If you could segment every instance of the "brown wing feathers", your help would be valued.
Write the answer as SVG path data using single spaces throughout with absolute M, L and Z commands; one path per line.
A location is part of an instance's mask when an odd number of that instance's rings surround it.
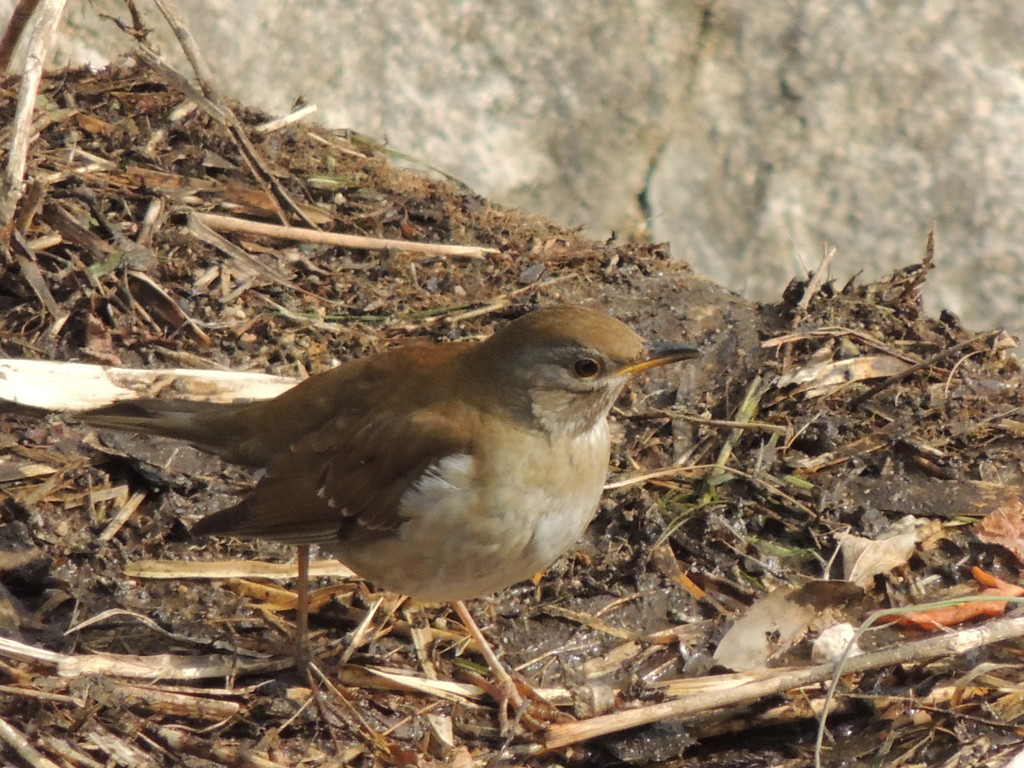
M 275 459 L 252 492 L 241 503 L 202 519 L 192 530 L 197 535 L 223 534 L 267 539 L 291 543 L 322 543 L 340 538 L 353 542 L 391 535 L 401 522 L 399 510 L 402 495 L 432 464 L 449 455 L 470 450 L 471 426 L 466 419 L 454 419 L 451 407 L 440 404 L 434 408 L 397 416 L 378 412 L 374 418 L 339 419 L 304 439 Z
M 249 404 L 231 405 L 183 401 L 143 400 L 125 401 L 77 415 L 92 425 L 182 439 L 234 463 L 266 467 L 266 474 L 242 502 L 202 519 L 192 530 L 196 535 L 223 534 L 298 543 L 326 542 L 339 536 L 376 537 L 392 532 L 400 522 L 398 509 L 403 492 L 436 460 L 469 449 L 472 418 L 455 419 L 454 404 L 440 400 L 452 390 L 445 376 L 452 376 L 451 360 L 472 344 L 404 347 L 372 357 L 357 360 L 311 378 L 273 399 Z M 398 400 L 393 386 L 395 370 L 405 369 L 418 378 L 417 386 L 405 389 Z

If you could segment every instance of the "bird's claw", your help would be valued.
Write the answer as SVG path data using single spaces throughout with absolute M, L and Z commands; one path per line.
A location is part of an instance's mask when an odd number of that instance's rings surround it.
M 506 672 L 494 680 L 487 680 L 473 673 L 469 673 L 473 683 L 484 690 L 497 704 L 500 733 L 504 736 L 512 735 L 517 727 L 522 725 L 524 729 L 532 733 L 541 732 L 553 723 L 567 723 L 575 720 L 572 716 L 558 709 L 548 701 L 525 680 Z

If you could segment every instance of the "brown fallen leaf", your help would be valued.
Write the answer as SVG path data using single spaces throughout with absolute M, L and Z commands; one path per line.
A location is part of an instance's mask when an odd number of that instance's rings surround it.
M 975 526 L 975 532 L 979 539 L 984 542 L 1001 546 L 1009 551 L 1020 561 L 1024 564 L 1024 504 L 1018 496 L 1007 501 L 979 521 Z
M 842 556 L 844 579 L 865 588 L 870 587 L 875 575 L 887 573 L 907 563 L 914 552 L 918 541 L 917 522 L 912 516 L 907 516 L 894 525 L 879 538 L 870 539 L 850 534 L 844 535 L 840 542 L 840 551 Z
M 905 626 L 915 626 L 925 629 L 932 629 L 948 627 L 980 617 L 1000 616 L 1005 611 L 1007 600 L 973 600 L 930 610 L 911 612 L 900 616 L 896 623 Z M 999 579 L 977 567 L 972 567 L 972 575 L 978 583 L 986 588 L 980 592 L 980 596 L 1007 597 L 1024 597 L 1024 588 Z
M 713 655 L 715 662 L 735 672 L 742 672 L 763 667 L 800 641 L 804 635 L 823 619 L 831 623 L 830 614 L 863 595 L 863 589 L 844 581 L 813 581 L 800 586 L 787 586 L 771 592 L 750 606 L 742 616 L 738 618 L 722 638 Z
M 775 385 L 780 388 L 797 385 L 790 395 L 802 394 L 809 399 L 830 394 L 854 382 L 899 375 L 909 368 L 910 364 L 891 355 L 870 355 L 832 361 L 832 347 L 824 347 L 811 357 L 803 367 L 779 377 Z

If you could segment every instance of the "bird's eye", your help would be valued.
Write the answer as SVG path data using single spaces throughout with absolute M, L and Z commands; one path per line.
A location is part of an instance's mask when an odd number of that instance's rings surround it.
M 588 357 L 578 359 L 574 364 L 573 369 L 575 375 L 582 379 L 588 379 L 596 377 L 600 373 L 602 369 L 601 363 L 596 359 Z

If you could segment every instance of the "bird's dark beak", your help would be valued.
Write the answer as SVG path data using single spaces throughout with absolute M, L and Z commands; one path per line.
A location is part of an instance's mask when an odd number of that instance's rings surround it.
M 697 357 L 701 354 L 695 346 L 665 342 L 649 342 L 645 344 L 647 351 L 647 356 L 640 360 L 622 367 L 618 372 L 619 375 L 633 375 L 653 368 Z

